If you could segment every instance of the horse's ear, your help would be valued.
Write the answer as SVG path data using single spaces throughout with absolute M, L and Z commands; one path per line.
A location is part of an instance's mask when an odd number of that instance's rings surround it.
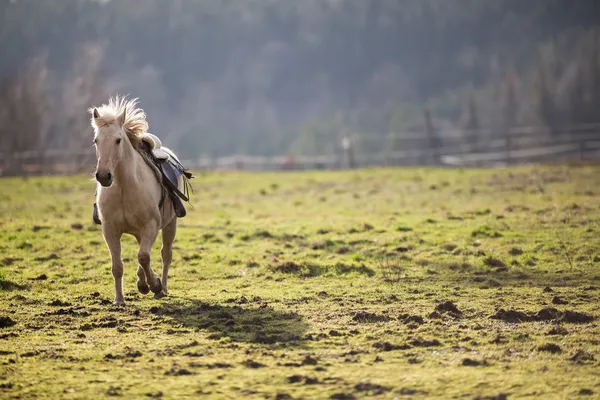
M 122 127 L 124 125 L 126 117 L 126 108 L 125 108 L 122 113 L 118 116 L 117 121 L 119 125 L 120 126 Z
M 99 118 L 99 114 L 97 109 L 95 107 L 93 110 L 93 116 L 95 119 Z

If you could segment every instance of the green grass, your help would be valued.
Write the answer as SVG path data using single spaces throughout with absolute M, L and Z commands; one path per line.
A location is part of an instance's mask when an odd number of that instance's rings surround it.
M 554 167 L 492 170 L 382 169 L 337 172 L 200 174 L 194 182 L 196 192 L 188 216 L 180 220 L 169 284 L 170 296 L 159 301 L 136 292 L 136 248 L 134 238 L 124 238 L 126 307 L 111 306 L 114 294 L 109 257 L 99 228 L 91 222 L 94 185 L 87 176 L 0 179 L 0 398 L 191 398 L 398 398 L 533 398 L 588 398 L 600 395 L 600 200 L 600 167 Z M 153 251 L 153 269 L 160 271 L 158 242 Z

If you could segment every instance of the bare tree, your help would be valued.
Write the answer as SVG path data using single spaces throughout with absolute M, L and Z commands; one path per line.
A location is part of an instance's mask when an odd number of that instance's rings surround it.
M 48 73 L 45 56 L 39 56 L 30 61 L 25 68 L 12 77 L 5 80 L 0 84 L 0 147 L 6 151 L 3 155 L 2 163 L 5 170 L 3 174 L 16 174 L 28 169 L 23 160 L 37 158 L 37 165 L 43 164 L 44 155 L 51 126 L 51 114 L 49 98 L 47 89 Z M 32 157 L 37 150 L 37 157 Z

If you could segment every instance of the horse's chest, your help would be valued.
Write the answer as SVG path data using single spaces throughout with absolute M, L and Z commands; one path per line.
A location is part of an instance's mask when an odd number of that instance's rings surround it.
M 125 233 L 136 234 L 151 221 L 160 217 L 157 213 L 157 205 L 147 201 L 148 197 L 143 201 L 138 198 L 129 198 L 125 195 L 114 196 L 108 195 L 99 197 L 99 208 L 102 221 L 118 228 Z

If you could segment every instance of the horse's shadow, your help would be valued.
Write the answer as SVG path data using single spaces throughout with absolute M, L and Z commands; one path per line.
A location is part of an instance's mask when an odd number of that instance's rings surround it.
M 227 306 L 203 302 L 198 300 L 169 298 L 164 301 L 158 309 L 153 311 L 164 318 L 164 321 L 180 327 L 192 328 L 201 331 L 211 331 L 210 338 L 217 339 L 228 336 L 232 341 L 269 344 L 287 343 L 291 345 L 296 345 L 300 343 L 309 326 L 303 321 L 301 316 L 293 312 L 287 312 L 277 311 L 266 305 L 243 304 Z

